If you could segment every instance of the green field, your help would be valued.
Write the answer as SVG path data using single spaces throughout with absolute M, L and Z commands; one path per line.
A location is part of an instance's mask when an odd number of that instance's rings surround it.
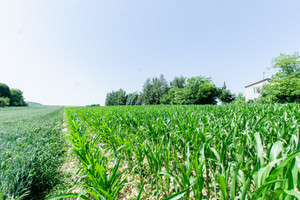
M 42 199 L 49 189 L 59 182 L 59 175 L 58 168 L 61 162 L 59 158 L 65 142 L 61 135 L 64 107 L 55 107 L 37 106 L 35 107 L 11 108 L 6 108 L 0 109 L 0 199 L 14 199 L 22 195 L 26 195 L 25 199 Z
M 81 177 L 79 183 L 82 193 L 78 194 L 84 199 L 197 199 L 294 199 L 299 198 L 300 180 L 300 147 L 299 143 L 300 121 L 300 104 L 289 104 L 287 105 L 203 106 L 143 106 L 129 107 L 67 108 L 66 113 L 68 120 L 71 141 L 73 145 L 73 151 L 80 161 Z M 75 193 L 64 196 L 77 196 Z
M 300 146 L 299 142 L 300 126 L 300 104 L 270 105 L 248 105 L 200 106 L 193 105 L 185 106 L 127 106 L 105 107 L 58 107 L 36 106 L 24 108 L 5 108 L 0 110 L 0 200 L 15 199 L 26 193 L 23 199 L 46 199 L 58 199 L 62 198 L 77 199 L 163 199 L 167 200 L 184 199 L 242 199 L 267 199 L 290 200 L 300 198 Z M 62 180 L 64 176 L 61 167 L 70 168 L 75 163 L 77 170 L 70 171 L 77 180 L 76 182 Z M 76 162 L 70 163 L 63 154 L 69 147 Z M 65 111 L 65 123 L 68 128 L 68 142 L 62 133 L 64 113 Z

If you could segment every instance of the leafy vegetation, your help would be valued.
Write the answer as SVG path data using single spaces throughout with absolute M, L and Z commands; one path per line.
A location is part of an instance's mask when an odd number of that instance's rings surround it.
M 80 162 L 80 178 L 76 186 L 80 188 L 80 192 L 63 194 L 49 199 L 57 199 L 71 197 L 76 197 L 82 199 L 207 199 L 283 199 L 299 199 L 300 179 L 300 146 L 299 142 L 300 126 L 299 104 L 277 105 L 270 105 L 248 104 L 250 105 L 200 106 L 193 105 L 183 106 L 154 106 L 120 107 L 78 108 L 66 108 L 66 114 L 68 119 L 72 148 Z
M 112 92 L 107 94 L 105 102 L 105 105 L 126 105 L 126 92 L 122 89 L 117 90 L 119 91 L 112 91 Z
M 10 99 L 7 97 L 0 97 L 0 107 L 4 107 L 9 106 L 10 102 Z
M 6 84 L 0 83 L 0 107 L 11 106 L 25 106 L 29 105 L 24 101 L 23 93 L 21 90 L 17 89 L 10 89 Z
M 143 86 L 143 92 L 142 90 L 143 96 L 143 103 L 147 105 L 161 104 L 161 99 L 164 94 L 168 92 L 169 87 L 168 83 L 162 74 L 160 77 L 155 77 L 151 79 L 149 77 L 146 81 Z
M 279 71 L 273 75 L 271 79 L 269 84 L 263 86 L 261 93 L 262 97 L 261 97 L 260 101 L 266 103 L 281 103 L 296 102 L 300 103 L 300 57 L 299 53 L 295 53 L 292 55 L 287 55 L 283 54 L 273 59 L 272 69 L 273 68 Z
M 4 108 L 0 110 L 0 195 L 0 199 L 16 199 L 20 197 L 27 199 L 42 199 L 43 195 L 54 185 L 59 181 L 59 175 L 58 168 L 61 162 L 59 158 L 63 147 L 64 141 L 61 134 L 63 115 L 63 107 L 54 107 L 38 106 L 36 107 Z
M 117 91 L 113 91 L 107 94 L 106 99 L 105 106 L 122 105 L 146 105 L 169 104 L 216 104 L 218 98 L 225 103 L 230 103 L 235 99 L 235 95 L 231 94 L 229 90 L 223 90 L 215 86 L 211 79 L 201 76 L 192 77 L 187 79 L 184 76 L 176 77 L 169 84 L 162 74 L 160 77 L 148 78 L 144 83 L 142 92 L 140 93 L 137 92 L 128 94 L 122 89 L 120 89 Z
M 231 103 L 237 99 L 238 97 L 234 94 L 230 92 L 230 90 L 223 89 L 219 89 L 219 96 L 218 94 L 220 101 L 223 103 L 221 104 Z
M 11 89 L 11 94 L 10 105 L 13 106 L 27 106 L 27 104 L 24 100 L 23 93 L 21 90 L 17 89 Z
M 133 93 L 126 95 L 126 92 L 122 89 L 107 94 L 105 105 L 109 106 L 114 105 L 143 105 L 166 104 L 176 105 L 201 104 L 216 104 L 218 100 L 225 104 L 231 103 L 238 104 L 244 104 L 244 98 L 240 94 L 236 95 L 230 92 L 226 87 L 225 82 L 223 88 L 217 88 L 210 78 L 199 76 L 192 77 L 188 79 L 182 76 L 176 77 L 168 83 L 162 74 L 160 77 L 149 78 L 144 82 L 142 93 Z M 262 94 L 258 102 L 261 103 L 300 103 L 300 56 L 297 52 L 291 55 L 282 54 L 272 60 L 272 68 L 279 70 L 272 77 L 269 84 L 264 85 L 261 91 L 257 91 Z
M 237 95 L 235 95 L 235 99 L 231 102 L 232 104 L 241 105 L 246 104 L 245 98 L 243 94 L 244 93 L 240 93 Z
M 4 97 L 11 98 L 11 93 L 10 89 L 6 84 L 2 83 L 0 83 L 0 97 Z

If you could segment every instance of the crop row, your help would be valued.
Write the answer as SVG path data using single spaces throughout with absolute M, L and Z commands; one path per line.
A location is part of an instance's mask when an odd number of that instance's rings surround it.
M 61 134 L 63 115 L 63 107 L 27 107 L 25 108 L 5 108 L 0 110 L 0 199 L 16 199 L 20 197 L 27 199 L 42 199 L 45 192 L 59 181 L 58 167 L 61 162 L 59 158 L 63 147 L 64 141 Z
M 66 112 L 68 119 L 70 134 L 70 140 L 73 145 L 73 149 L 81 163 L 79 167 L 82 175 L 78 183 L 84 189 L 81 193 L 60 195 L 60 197 L 79 197 L 83 199 L 186 199 L 285 199 L 294 199 L 299 198 L 300 180 L 300 147 L 299 143 L 300 121 L 300 105 L 296 104 L 286 105 L 202 106 L 150 106 L 122 107 L 80 108 L 67 108 Z

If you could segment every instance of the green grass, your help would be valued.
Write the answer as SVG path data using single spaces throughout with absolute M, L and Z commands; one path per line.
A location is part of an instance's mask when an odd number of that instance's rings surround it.
M 58 168 L 62 162 L 59 157 L 62 152 L 64 141 L 61 135 L 64 107 L 31 106 L 33 107 L 13 108 L 6 108 L 0 109 L 0 192 L 0 199 L 14 199 L 25 194 L 25 199 L 43 199 L 43 197 L 53 186 L 59 182 L 59 173 Z
M 153 106 L 82 108 L 67 108 L 66 113 L 68 120 L 72 149 L 80 162 L 79 168 L 81 176 L 77 185 L 81 188 L 81 192 L 65 194 L 51 199 L 57 199 L 65 197 L 78 197 L 82 199 L 214 199 L 270 199 L 289 200 L 299 198 L 300 180 L 300 147 L 299 143 L 300 123 L 300 104 L 289 104 L 287 105 L 252 105 L 238 106 L 234 105 L 222 106 Z

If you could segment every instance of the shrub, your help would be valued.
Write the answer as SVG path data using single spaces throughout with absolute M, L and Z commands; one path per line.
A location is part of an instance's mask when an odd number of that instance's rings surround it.
M 0 107 L 2 107 L 9 106 L 10 102 L 10 99 L 7 97 L 0 97 Z

